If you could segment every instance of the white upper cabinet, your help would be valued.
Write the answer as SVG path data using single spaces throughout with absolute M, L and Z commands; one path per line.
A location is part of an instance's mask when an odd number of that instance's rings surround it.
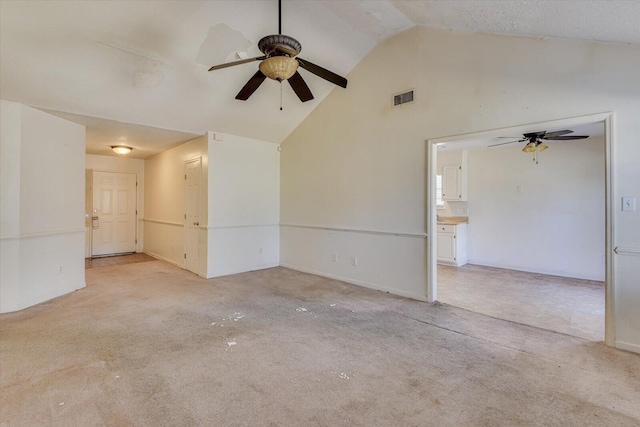
M 442 199 L 446 201 L 467 201 L 467 175 L 468 171 L 467 160 L 467 152 L 466 150 L 462 152 L 460 163 L 453 165 L 443 165 L 442 170 L 442 189 Z

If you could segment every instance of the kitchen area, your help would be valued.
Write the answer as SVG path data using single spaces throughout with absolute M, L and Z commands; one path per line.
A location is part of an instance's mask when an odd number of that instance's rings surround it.
M 438 147 L 436 177 L 436 222 L 437 298 L 439 302 L 490 316 L 576 336 L 594 341 L 602 341 L 604 329 L 604 255 L 604 218 L 603 141 L 592 128 L 583 132 L 592 136 L 582 141 L 563 141 L 544 153 L 537 164 L 520 146 L 490 148 L 461 143 Z
M 436 191 L 437 217 L 437 264 L 459 267 L 467 264 L 467 229 L 469 220 L 467 203 L 468 183 L 468 150 L 444 151 L 438 154 L 438 163 Z

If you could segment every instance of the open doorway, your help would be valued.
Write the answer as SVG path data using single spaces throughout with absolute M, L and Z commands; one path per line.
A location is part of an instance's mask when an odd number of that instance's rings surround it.
M 598 341 L 613 342 L 611 261 L 611 191 L 611 150 L 610 113 L 428 140 L 428 185 L 428 219 L 429 249 L 429 298 L 488 315 Z M 521 152 L 528 141 L 520 141 L 517 135 L 544 130 L 554 131 L 572 129 L 593 135 L 582 145 L 576 145 L 579 141 L 548 141 L 549 151 Z M 516 143 L 488 148 L 488 146 L 511 141 L 500 137 L 515 137 Z M 450 182 L 455 179 L 462 181 L 454 185 Z

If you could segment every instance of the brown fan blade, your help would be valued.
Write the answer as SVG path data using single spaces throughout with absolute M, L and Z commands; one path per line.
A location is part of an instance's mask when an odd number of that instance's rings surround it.
M 525 139 L 519 139 L 521 140 L 516 140 L 502 143 L 490 145 L 487 147 L 492 147 L 509 144 L 519 142 L 523 142 L 527 140 Z
M 568 134 L 574 132 L 570 130 L 561 130 L 563 131 L 545 132 L 544 135 L 541 135 L 541 138 L 547 139 L 550 137 L 554 137 Z
M 288 81 L 294 91 L 301 101 L 304 102 L 314 99 L 314 98 L 308 86 L 300 74 L 296 71 L 293 76 L 288 79 Z
M 336 74 L 328 70 L 314 64 L 306 60 L 297 57 L 298 62 L 301 67 L 314 74 L 324 79 L 341 87 L 346 88 L 347 86 L 347 79 Z
M 250 58 L 232 62 L 221 64 L 214 66 L 213 66 L 207 71 L 211 71 L 225 68 L 250 62 L 267 59 L 266 58 L 266 56 L 259 56 L 261 57 Z
M 266 78 L 266 77 L 259 69 L 249 80 L 237 95 L 236 99 L 245 101 L 253 94 Z
M 590 136 L 584 135 L 571 135 L 570 136 L 566 136 L 546 137 L 540 139 L 551 140 L 572 140 L 585 139 L 589 137 Z

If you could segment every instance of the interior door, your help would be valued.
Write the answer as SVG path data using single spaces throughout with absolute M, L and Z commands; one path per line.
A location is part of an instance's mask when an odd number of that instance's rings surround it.
M 127 173 L 101 172 L 93 171 L 93 205 L 92 228 L 92 256 L 136 252 L 136 215 L 137 185 L 136 174 Z
M 184 219 L 185 269 L 198 274 L 199 254 L 199 241 L 200 207 L 201 160 L 198 158 L 185 163 L 185 212 Z

